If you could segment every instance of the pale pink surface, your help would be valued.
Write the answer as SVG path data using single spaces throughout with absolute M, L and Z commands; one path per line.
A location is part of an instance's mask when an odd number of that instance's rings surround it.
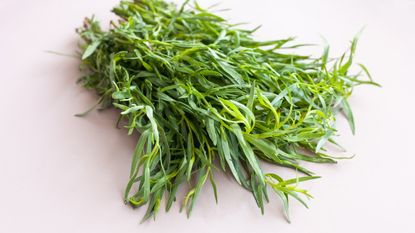
M 39 0 L 23 1 L 1 0 L 0 5 L 0 42 L 1 92 L 0 201 L 0 232 L 8 233 L 87 232 L 182 232 L 313 232 L 317 233 L 382 232 L 413 232 L 414 204 L 413 168 L 415 160 L 412 146 L 414 138 L 414 107 L 415 1 L 408 0 L 358 1 L 296 1 L 262 0 L 250 1 L 222 0 L 221 8 L 229 8 L 233 10 L 222 13 L 234 22 L 251 22 L 253 26 L 260 24 L 264 26 L 258 33 L 258 38 L 269 39 L 297 35 L 301 42 L 322 42 L 320 35 L 324 36 L 332 46 L 332 54 L 340 54 L 347 46 L 349 40 L 361 27 L 366 26 L 358 47 L 357 60 L 367 65 L 376 81 L 382 84 L 384 88 L 364 87 L 357 88 L 350 102 L 355 112 L 357 135 L 352 137 L 345 120 L 339 117 L 338 127 L 342 136 L 338 139 L 351 153 L 358 155 L 352 160 L 342 161 L 336 166 L 309 164 L 311 169 L 324 178 L 303 185 L 316 197 L 309 202 L 311 209 L 307 210 L 293 201 L 291 208 L 292 225 L 283 220 L 280 201 L 274 195 L 262 217 L 251 195 L 237 186 L 233 180 L 220 174 L 216 175 L 219 192 L 219 204 L 215 205 L 211 188 L 207 186 L 199 198 L 191 219 L 178 213 L 179 201 L 167 215 L 162 209 L 155 222 L 138 223 L 146 209 L 133 210 L 122 203 L 122 194 L 129 172 L 130 160 L 136 137 L 114 127 L 117 111 L 94 112 L 82 119 L 72 116 L 90 107 L 96 100 L 96 96 L 77 85 L 75 81 L 80 76 L 77 59 L 50 54 L 44 51 L 50 50 L 71 54 L 77 49 L 77 36 L 73 30 L 82 23 L 82 18 L 93 14 L 104 22 L 112 17 L 109 11 L 117 0 L 77 0 L 65 1 Z M 291 173 L 279 168 L 266 167 L 289 177 Z M 211 1 L 203 0 L 200 4 L 209 5 Z

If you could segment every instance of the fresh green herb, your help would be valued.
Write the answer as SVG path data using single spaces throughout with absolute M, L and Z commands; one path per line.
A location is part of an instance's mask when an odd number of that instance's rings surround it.
M 130 177 L 125 192 L 125 202 L 135 206 L 148 205 L 143 221 L 157 213 L 163 196 L 167 197 L 166 210 L 169 210 L 175 200 L 178 187 L 185 183 L 190 187 L 183 201 L 183 206 L 189 216 L 205 183 L 210 182 L 217 198 L 214 174 L 220 169 L 230 172 L 238 183 L 251 192 L 262 212 L 268 199 L 267 186 L 282 199 L 287 219 L 289 196 L 306 206 L 303 197 L 310 198 L 308 192 L 298 187 L 299 182 L 319 178 L 302 165 L 301 161 L 320 163 L 336 163 L 335 158 L 326 154 L 324 146 L 327 142 L 336 143 L 333 138 L 336 132 L 334 126 L 336 112 L 343 110 L 354 133 L 354 119 L 347 100 L 354 86 L 362 84 L 377 84 L 370 80 L 359 80 L 360 73 L 351 75 L 348 70 L 352 66 L 357 39 L 353 39 L 350 50 L 339 59 L 329 59 L 328 47 L 320 58 L 287 53 L 302 45 L 292 45 L 292 38 L 269 41 L 256 41 L 251 34 L 255 31 L 239 29 L 222 18 L 202 8 L 196 2 L 192 7 L 187 2 L 179 8 L 162 0 L 122 1 L 113 11 L 120 19 L 118 23 L 111 22 L 110 30 L 104 31 L 93 18 L 87 18 L 83 27 L 77 30 L 83 40 L 82 67 L 86 75 L 80 79 L 85 88 L 94 89 L 101 97 L 98 103 L 105 107 L 114 106 L 121 111 L 119 123 L 123 121 L 130 135 L 136 130 L 140 135 L 132 157 Z M 273 173 L 264 174 L 260 164 L 260 160 L 302 172 L 305 176 L 286 180 Z M 367 69 L 361 64 L 362 72 L 368 74 Z

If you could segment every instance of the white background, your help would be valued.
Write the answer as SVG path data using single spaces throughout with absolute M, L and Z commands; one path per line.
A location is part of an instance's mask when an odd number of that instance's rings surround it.
M 156 220 L 138 224 L 145 209 L 134 210 L 122 203 L 122 194 L 129 172 L 130 157 L 137 136 L 127 136 L 125 131 L 114 128 L 117 115 L 115 111 L 94 112 L 85 118 L 77 118 L 72 115 L 86 109 L 96 102 L 96 96 L 78 86 L 75 82 L 79 76 L 78 60 L 44 52 L 51 50 L 73 55 L 77 49 L 77 36 L 74 31 L 82 22 L 84 16 L 94 15 L 105 22 L 112 17 L 109 11 L 118 0 L 31 0 L 24 1 L 0 0 L 0 107 L 0 232 L 11 233 L 64 232 L 182 232 L 296 232 L 330 233 L 371 232 L 414 232 L 415 204 L 414 172 L 415 156 L 413 148 L 414 140 L 415 93 L 414 89 L 415 45 L 415 0 L 366 0 L 330 1 L 304 0 L 300 1 L 264 0 L 247 1 L 223 0 L 219 7 L 233 10 L 220 13 L 233 22 L 250 22 L 249 27 L 264 25 L 257 35 L 261 40 L 298 36 L 298 42 L 324 43 L 323 36 L 332 47 L 332 55 L 337 56 L 348 47 L 350 39 L 365 25 L 357 51 L 357 59 L 369 68 L 375 80 L 382 84 L 382 88 L 366 86 L 357 88 L 350 101 L 355 114 L 357 134 L 352 136 L 344 119 L 339 116 L 339 140 L 355 158 L 343 161 L 336 165 L 306 165 L 324 178 L 304 184 L 314 196 L 308 210 L 292 201 L 291 210 L 292 223 L 288 224 L 283 218 L 280 201 L 274 196 L 262 217 L 250 194 L 237 186 L 233 180 L 220 174 L 216 175 L 219 192 L 219 205 L 215 204 L 210 186 L 204 188 L 190 219 L 178 212 L 180 202 L 176 202 L 169 214 L 161 210 Z M 289 173 L 277 167 L 272 169 L 288 178 Z M 201 4 L 206 6 L 218 2 L 204 0 Z

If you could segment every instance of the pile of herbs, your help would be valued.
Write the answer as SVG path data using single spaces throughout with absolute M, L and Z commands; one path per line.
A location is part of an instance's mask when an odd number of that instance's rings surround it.
M 365 83 L 376 84 L 371 81 L 359 80 L 360 73 L 349 74 L 357 39 L 352 41 L 350 50 L 338 59 L 329 59 L 327 48 L 321 57 L 316 58 L 286 52 L 295 50 L 299 45 L 290 45 L 292 38 L 262 42 L 254 39 L 252 35 L 255 30 L 241 29 L 194 3 L 191 7 L 187 2 L 180 7 L 162 0 L 122 1 L 113 11 L 120 18 L 117 23 L 111 22 L 109 30 L 103 30 L 94 18 L 87 18 L 78 32 L 83 39 L 81 67 L 85 74 L 80 80 L 85 87 L 94 90 L 101 96 L 99 103 L 104 107 L 113 106 L 120 110 L 120 120 L 131 134 L 136 131 L 139 135 L 132 159 L 130 176 L 125 192 L 125 202 L 135 206 L 147 205 L 145 220 L 158 212 L 162 198 L 166 195 L 166 211 L 172 206 L 180 185 L 187 184 L 189 189 L 183 200 L 183 205 L 189 216 L 205 183 L 210 182 L 217 198 L 214 175 L 219 169 L 231 173 L 236 182 L 251 192 L 262 212 L 268 199 L 268 189 L 276 193 L 281 199 L 288 219 L 288 205 L 290 196 L 306 205 L 302 198 L 311 197 L 307 191 L 299 188 L 297 182 L 319 178 L 300 164 L 301 160 L 316 163 L 336 163 L 335 159 L 325 153 L 325 142 L 337 143 L 332 139 L 336 132 L 334 125 L 339 109 L 345 113 L 354 132 L 353 116 L 347 101 L 354 86 Z M 285 180 L 275 173 L 264 173 L 261 168 L 260 161 L 294 169 L 305 176 Z M 361 66 L 363 72 L 368 73 L 365 67 Z

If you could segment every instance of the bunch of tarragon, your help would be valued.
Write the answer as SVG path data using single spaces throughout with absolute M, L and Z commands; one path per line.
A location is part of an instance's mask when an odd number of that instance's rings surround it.
M 99 103 L 105 108 L 112 106 L 120 110 L 120 124 L 124 124 L 130 134 L 138 131 L 139 137 L 132 157 L 131 170 L 125 193 L 125 202 L 135 206 L 147 205 L 146 219 L 157 214 L 162 198 L 166 195 L 166 211 L 173 205 L 179 185 L 186 184 L 189 188 L 182 203 L 189 216 L 205 183 L 210 182 L 217 198 L 214 174 L 220 170 L 229 172 L 240 185 L 251 192 L 262 212 L 268 199 L 268 189 L 276 193 L 281 199 L 288 219 L 288 201 L 290 197 L 296 199 L 305 205 L 303 197 L 311 197 L 306 191 L 298 187 L 298 182 L 319 178 L 302 166 L 303 161 L 317 163 L 336 163 L 335 159 L 327 154 L 324 147 L 326 143 L 338 144 L 332 138 L 336 133 L 334 126 L 337 111 L 344 111 L 354 132 L 353 116 L 347 100 L 354 86 L 362 84 L 377 84 L 372 82 L 365 67 L 360 65 L 362 71 L 352 75 L 348 71 L 352 65 L 357 39 L 352 40 L 350 50 L 338 59 L 329 59 L 327 48 L 321 57 L 315 58 L 292 53 L 299 45 L 291 45 L 292 38 L 262 42 L 254 39 L 252 35 L 255 30 L 243 30 L 194 3 L 190 6 L 187 2 L 180 7 L 162 0 L 122 1 L 113 11 L 120 18 L 118 22 L 111 22 L 109 30 L 103 30 L 94 18 L 87 18 L 78 32 L 83 39 L 81 67 L 85 74 L 80 80 L 85 87 L 96 91 L 100 97 Z M 285 180 L 275 173 L 263 173 L 260 161 L 294 169 L 305 175 Z M 370 80 L 366 81 L 359 79 L 360 73 L 366 73 Z

